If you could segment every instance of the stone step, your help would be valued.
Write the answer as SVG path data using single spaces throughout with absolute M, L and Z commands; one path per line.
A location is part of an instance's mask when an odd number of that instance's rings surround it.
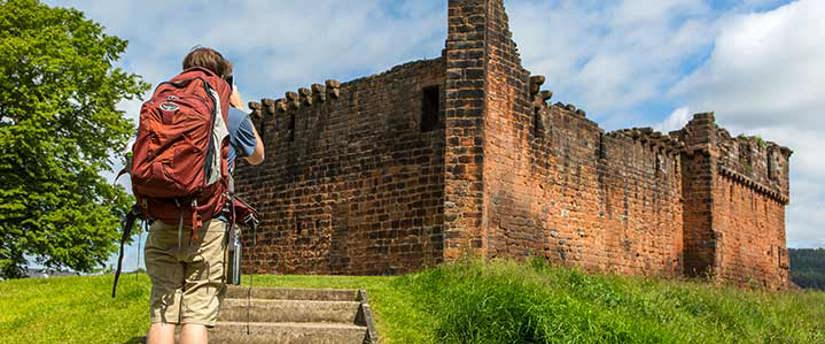
M 231 322 L 218 322 L 209 334 L 209 343 L 242 343 L 246 344 L 271 343 L 314 344 L 331 344 L 348 343 L 359 344 L 364 342 L 367 335 L 367 327 L 348 324 L 326 323 L 297 323 L 283 322 L 261 323 Z
M 251 289 L 251 298 L 256 299 L 274 299 L 297 300 L 313 300 L 336 301 L 357 301 L 357 290 L 325 289 L 285 288 L 260 288 L 256 287 Z M 250 287 L 227 286 L 225 297 L 227 299 L 246 299 L 249 295 L 250 291 Z
M 354 324 L 357 316 L 360 303 L 355 301 L 333 301 L 299 300 L 263 299 L 224 299 L 219 312 L 218 321 L 261 322 L 293 322 L 306 323 L 310 322 L 333 323 Z

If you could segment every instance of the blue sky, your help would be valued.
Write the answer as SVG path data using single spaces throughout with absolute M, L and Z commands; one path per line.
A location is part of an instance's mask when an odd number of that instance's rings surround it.
M 792 200 L 787 212 L 788 245 L 792 247 L 825 247 L 825 161 L 818 152 L 825 144 L 821 132 L 825 131 L 825 67 L 825 1 L 727 0 L 708 1 L 694 0 L 505 0 L 511 26 L 526 68 L 535 74 L 546 74 L 555 99 L 576 104 L 606 129 L 649 125 L 665 131 L 681 128 L 692 113 L 714 110 L 718 121 L 734 134 L 756 134 L 792 148 Z M 189 2 L 88 0 L 84 1 L 48 1 L 51 5 L 75 7 L 106 27 L 106 31 L 131 41 L 120 65 L 156 85 L 179 71 L 181 58 L 195 45 L 211 46 L 221 51 L 235 63 L 235 80 L 246 100 L 281 97 L 284 92 L 328 79 L 345 81 L 382 71 L 407 61 L 440 56 L 446 34 L 446 0 L 362 1 L 193 1 Z M 136 118 L 138 101 L 120 104 L 131 118 Z M 134 246 L 126 266 L 136 266 Z

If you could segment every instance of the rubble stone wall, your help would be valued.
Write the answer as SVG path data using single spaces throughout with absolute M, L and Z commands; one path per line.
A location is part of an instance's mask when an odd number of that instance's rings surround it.
M 440 58 L 406 64 L 381 74 L 341 84 L 333 81 L 292 92 L 277 100 L 264 99 L 261 104 L 253 103 L 255 123 L 266 147 L 266 161 L 260 166 L 239 165 L 236 177 L 239 195 L 253 203 L 264 217 L 255 244 L 249 231 L 244 234 L 245 253 L 243 270 L 264 273 L 387 274 L 404 272 L 441 262 L 443 258 L 444 141 L 443 110 L 439 112 L 436 125 L 428 131 L 422 131 L 422 106 L 425 87 L 437 87 L 438 108 L 443 109 L 444 60 Z

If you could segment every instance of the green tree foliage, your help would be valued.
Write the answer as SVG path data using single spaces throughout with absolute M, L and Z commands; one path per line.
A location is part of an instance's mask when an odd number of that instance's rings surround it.
M 81 12 L 73 9 L 52 8 L 33 0 L 0 0 L 0 277 L 20 277 L 28 255 L 47 267 L 66 267 L 80 271 L 88 271 L 104 262 L 115 249 L 120 217 L 127 210 L 132 200 L 122 187 L 109 185 L 100 173 L 111 169 L 113 156 L 124 149 L 135 127 L 115 106 L 120 100 L 136 98 L 149 88 L 140 78 L 113 66 L 127 47 L 127 41 L 105 34 L 101 25 L 85 18 Z
M 825 290 L 825 248 L 817 249 L 789 249 L 789 253 L 791 266 L 791 277 L 792 281 L 801 287 Z

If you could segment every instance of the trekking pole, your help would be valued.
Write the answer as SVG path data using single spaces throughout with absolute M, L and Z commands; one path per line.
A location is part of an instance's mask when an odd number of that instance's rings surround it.
M 139 226 L 138 235 L 137 255 L 137 259 L 135 263 L 134 276 L 135 274 L 135 281 L 137 282 L 139 278 L 138 275 L 139 270 L 140 266 L 141 248 L 142 242 L 142 232 L 145 226 L 144 222 Z
M 119 254 L 112 287 L 112 298 L 115 298 L 119 278 L 121 273 L 124 254 L 124 248 L 126 241 L 131 237 L 131 231 L 135 221 L 140 215 L 140 210 L 137 205 L 134 205 L 130 211 L 125 216 L 123 220 L 123 232 L 121 237 Z

